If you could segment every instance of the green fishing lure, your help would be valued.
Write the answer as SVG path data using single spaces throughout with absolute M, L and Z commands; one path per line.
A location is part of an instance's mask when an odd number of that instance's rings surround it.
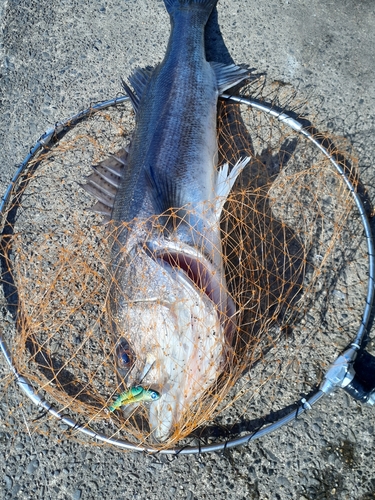
M 155 401 L 160 398 L 160 394 L 156 391 L 150 389 L 146 389 L 141 386 L 137 386 L 129 389 L 120 394 L 113 403 L 113 404 L 108 407 L 108 411 L 112 412 L 120 408 L 125 405 L 133 403 L 137 403 L 151 401 Z

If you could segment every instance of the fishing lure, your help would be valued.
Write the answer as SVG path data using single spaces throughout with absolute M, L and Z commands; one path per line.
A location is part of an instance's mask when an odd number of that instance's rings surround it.
M 146 389 L 141 386 L 131 387 L 129 390 L 122 392 L 113 403 L 113 404 L 108 407 L 109 412 L 112 412 L 127 404 L 158 400 L 160 398 L 160 394 L 156 391 L 150 389 Z

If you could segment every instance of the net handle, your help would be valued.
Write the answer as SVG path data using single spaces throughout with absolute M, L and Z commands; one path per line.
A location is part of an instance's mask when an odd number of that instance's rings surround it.
M 122 449 L 150 454 L 186 455 L 207 452 L 216 452 L 243 445 L 260 438 L 274 431 L 296 419 L 303 413 L 309 409 L 326 394 L 320 389 L 308 399 L 301 399 L 296 409 L 272 424 L 266 425 L 252 433 L 217 443 L 199 446 L 174 447 L 160 450 L 151 446 L 141 446 L 125 440 L 115 439 L 93 431 L 87 426 L 83 425 L 64 415 L 39 395 L 32 385 L 27 379 L 17 372 L 4 339 L 0 331 L 0 349 L 6 361 L 14 375 L 19 386 L 26 395 L 37 405 L 74 430 L 79 431 L 97 441 L 113 445 Z M 368 250 L 369 268 L 366 302 L 359 329 L 353 343 L 359 348 L 365 335 L 373 301 L 375 280 L 374 275 L 375 264 L 373 239 L 369 222 L 362 202 L 355 189 L 344 170 L 329 151 L 298 121 L 287 113 L 278 111 L 271 105 L 244 97 L 222 94 L 221 99 L 234 104 L 243 104 L 272 116 L 302 135 L 314 144 L 329 160 L 343 180 L 352 195 L 359 212 L 364 227 Z M 115 98 L 97 103 L 48 129 L 36 142 L 17 169 L 0 202 L 0 215 L 4 216 L 14 187 L 32 159 L 42 150 L 46 148 L 61 133 L 68 130 L 81 120 L 101 110 L 129 101 L 128 95 Z

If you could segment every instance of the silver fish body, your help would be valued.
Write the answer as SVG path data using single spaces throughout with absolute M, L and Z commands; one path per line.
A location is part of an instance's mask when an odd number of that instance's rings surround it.
M 131 178 L 120 186 L 112 215 L 115 220 L 128 221 L 140 216 L 146 217 L 155 214 L 155 210 L 163 211 L 172 207 L 178 207 L 210 200 L 215 196 L 213 167 L 216 163 L 217 146 L 216 139 L 216 110 L 218 94 L 218 87 L 213 67 L 205 60 L 203 37 L 207 9 L 198 16 L 192 14 L 192 9 L 177 10 L 172 19 L 172 31 L 164 61 L 151 72 L 143 72 L 145 79 L 150 78 L 144 87 L 137 85 L 139 69 L 131 79 L 142 94 L 137 105 L 137 124 L 132 140 L 128 160 L 128 166 Z
M 132 354 L 117 359 L 118 371 L 125 388 L 141 384 L 157 390 L 161 398 L 150 403 L 149 420 L 154 440 L 165 441 L 184 424 L 180 421 L 192 405 L 212 386 L 225 365 L 230 338 L 234 329 L 234 305 L 227 292 L 224 275 L 219 223 L 222 207 L 236 178 L 249 159 L 237 163 L 230 173 L 227 165 L 217 169 L 216 113 L 218 96 L 221 92 L 247 78 L 248 72 L 238 67 L 206 62 L 203 29 L 217 0 L 164 0 L 171 19 L 171 34 L 164 60 L 154 69 L 137 69 L 129 79 L 134 91 L 124 84 L 136 112 L 136 125 L 128 153 L 123 152 L 110 161 L 120 163 L 112 168 L 109 162 L 99 167 L 89 180 L 87 189 L 100 200 L 97 209 L 109 216 L 112 235 L 112 280 L 107 307 L 116 340 L 119 346 L 127 344 Z M 98 194 L 99 176 L 116 185 L 115 195 L 112 186 L 106 185 Z

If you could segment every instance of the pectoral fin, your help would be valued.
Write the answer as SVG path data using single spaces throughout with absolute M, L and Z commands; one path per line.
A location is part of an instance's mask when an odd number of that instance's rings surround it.
M 175 180 L 164 174 L 164 175 L 150 167 L 146 172 L 146 178 L 149 185 L 153 203 L 155 208 L 159 213 L 163 213 L 172 208 L 179 208 L 183 206 L 184 202 L 181 196 L 181 193 Z
M 246 158 L 238 160 L 238 161 L 228 175 L 229 166 L 227 162 L 219 169 L 216 182 L 216 212 L 215 210 L 216 219 L 219 220 L 223 207 L 230 192 L 237 178 L 241 173 L 250 160 L 250 157 L 244 157 Z

